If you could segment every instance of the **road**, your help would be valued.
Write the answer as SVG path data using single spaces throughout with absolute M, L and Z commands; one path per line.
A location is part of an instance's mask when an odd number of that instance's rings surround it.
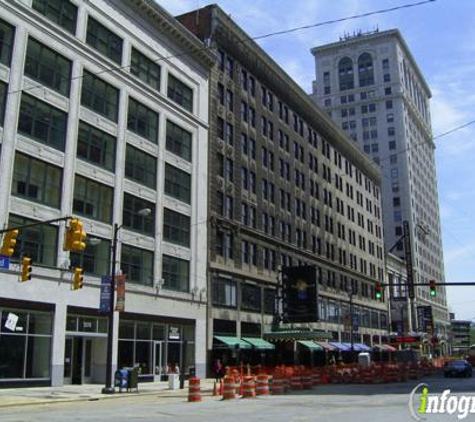
M 5 422 L 42 422 L 91 421 L 109 422 L 130 421 L 158 422 L 162 421 L 205 422 L 224 422 L 231 421 L 254 422 L 268 421 L 277 422 L 303 422 L 307 421 L 356 422 L 370 421 L 399 422 L 412 420 L 408 408 L 410 390 L 419 382 L 406 383 L 374 385 L 338 385 L 320 386 L 312 391 L 287 394 L 283 396 L 271 396 L 254 399 L 242 399 L 222 401 L 215 397 L 204 397 L 202 403 L 188 403 L 180 398 L 158 398 L 153 395 L 142 396 L 138 395 L 95 401 L 51 404 L 0 409 L 0 421 Z M 427 382 L 431 393 L 450 389 L 458 394 L 475 394 L 475 379 L 457 379 L 429 378 Z M 427 421 L 445 421 L 458 420 L 456 415 L 431 415 L 425 415 Z M 474 420 L 475 414 L 469 414 L 466 420 Z

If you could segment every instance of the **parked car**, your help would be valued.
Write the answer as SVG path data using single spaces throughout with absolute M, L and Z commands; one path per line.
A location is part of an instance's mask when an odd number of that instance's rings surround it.
M 447 377 L 461 376 L 468 377 L 472 377 L 472 367 L 470 363 L 465 360 L 455 360 L 447 363 L 447 364 L 444 368 L 444 376 Z

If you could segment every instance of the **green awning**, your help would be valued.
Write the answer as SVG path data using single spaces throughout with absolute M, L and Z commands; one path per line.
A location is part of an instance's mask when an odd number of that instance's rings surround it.
M 243 338 L 240 340 L 243 340 L 251 344 L 255 349 L 264 350 L 274 350 L 275 346 L 272 344 L 260 338 Z
M 215 336 L 214 339 L 215 339 L 224 344 L 218 345 L 217 344 L 217 348 L 229 348 L 250 349 L 251 345 L 247 342 L 239 338 L 234 337 L 220 336 Z
M 331 333 L 321 331 L 299 330 L 280 330 L 272 332 L 264 333 L 264 339 L 271 341 L 287 341 L 310 340 L 322 340 L 331 339 L 332 337 Z
M 308 348 L 312 351 L 322 351 L 325 349 L 319 345 L 312 341 L 300 340 L 299 339 L 298 343 Z

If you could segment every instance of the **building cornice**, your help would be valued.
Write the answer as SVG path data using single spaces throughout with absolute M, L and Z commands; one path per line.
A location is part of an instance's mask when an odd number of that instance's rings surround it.
M 142 14 L 144 18 L 148 20 L 156 26 L 163 33 L 197 61 L 209 69 L 213 67 L 216 61 L 216 55 L 200 40 L 185 27 L 178 22 L 175 18 L 153 0 L 125 0 L 126 5 Z
M 371 40 L 378 39 L 389 38 L 393 37 L 397 39 L 413 67 L 425 90 L 428 97 L 431 98 L 432 94 L 430 89 L 416 61 L 402 35 L 398 29 L 389 30 L 367 34 L 359 35 L 321 46 L 312 48 L 310 51 L 315 56 L 320 53 L 326 53 L 326 52 L 344 47 L 365 43 Z

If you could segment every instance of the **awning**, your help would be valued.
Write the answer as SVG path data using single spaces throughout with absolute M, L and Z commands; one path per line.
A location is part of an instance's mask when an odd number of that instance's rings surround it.
M 370 352 L 372 351 L 371 347 L 368 346 L 364 344 L 360 343 L 356 343 L 355 346 L 356 346 L 360 349 L 356 349 L 363 352 Z
M 223 348 L 244 349 L 249 349 L 251 348 L 251 344 L 241 339 L 235 337 L 217 336 L 213 336 L 215 337 L 213 338 L 224 344 L 216 345 L 216 348 Z
M 344 343 L 334 342 L 329 343 L 338 349 L 338 350 L 346 352 L 351 351 L 351 347 L 349 346 Z
M 299 340 L 298 343 L 308 348 L 312 351 L 322 351 L 324 350 L 322 346 L 321 346 L 315 342 L 306 340 Z
M 272 344 L 260 338 L 244 338 L 240 339 L 246 341 L 244 342 L 250 343 L 253 348 L 260 350 L 274 350 L 275 346 Z
M 319 345 L 326 351 L 329 352 L 333 352 L 338 350 L 337 348 L 333 346 L 329 343 L 325 342 L 315 342 Z
M 264 333 L 264 339 L 271 341 L 287 341 L 310 340 L 323 340 L 331 338 L 331 334 L 323 331 L 313 331 L 307 330 L 301 329 L 303 330 L 282 330 Z
M 384 347 L 388 350 L 386 351 L 393 352 L 397 352 L 398 350 L 398 349 L 392 346 L 385 344 L 382 346 Z

